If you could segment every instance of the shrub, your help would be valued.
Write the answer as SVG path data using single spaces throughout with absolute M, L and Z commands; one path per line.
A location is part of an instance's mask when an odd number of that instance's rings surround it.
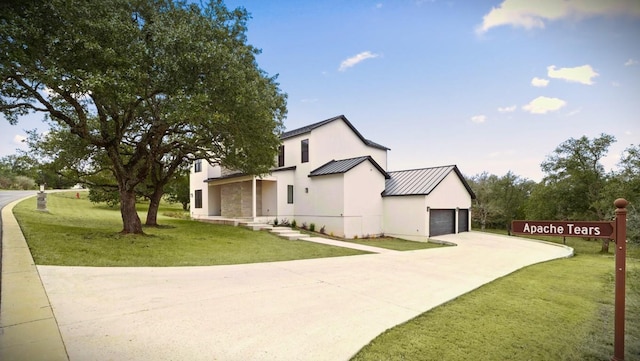
M 273 225 L 276 226 L 278 225 L 278 220 L 276 217 L 273 222 Z
M 291 227 L 293 228 L 297 228 L 297 224 L 295 218 L 291 223 Z
M 35 189 L 36 185 L 35 181 L 32 179 L 28 177 L 24 176 L 16 176 L 14 179 L 15 188 L 18 189 L 22 190 L 26 190 Z
M 320 233 L 324 234 L 325 230 L 324 227 L 326 226 L 322 226 L 321 228 L 320 226 Z
M 309 228 L 309 229 L 311 232 L 315 232 L 315 225 L 314 223 L 310 223 Z
M 282 219 L 280 222 L 281 225 L 286 227 L 290 225 L 289 221 L 287 220 L 289 219 L 284 218 L 286 219 Z
M 301 227 L 303 230 L 307 230 L 307 226 L 306 222 L 303 222 L 301 226 Z

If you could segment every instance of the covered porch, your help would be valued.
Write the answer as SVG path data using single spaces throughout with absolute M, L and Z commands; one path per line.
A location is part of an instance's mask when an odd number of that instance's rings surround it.
M 221 223 L 246 222 L 264 222 L 277 216 L 277 184 L 275 179 L 263 178 L 244 175 L 237 175 L 220 178 L 207 179 L 207 200 L 206 198 L 208 213 L 204 215 L 199 215 L 198 219 L 217 221 Z

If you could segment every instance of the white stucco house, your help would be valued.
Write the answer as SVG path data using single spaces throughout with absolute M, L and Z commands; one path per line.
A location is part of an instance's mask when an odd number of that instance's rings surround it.
M 468 231 L 470 227 L 470 207 L 475 195 L 455 165 L 391 172 L 387 171 L 387 153 L 390 149 L 365 138 L 346 117 L 342 115 L 281 134 L 282 144 L 270 174 L 256 177 L 235 172 L 201 161 L 194 162 L 190 175 L 191 215 L 193 219 L 236 219 L 271 223 L 275 220 L 296 221 L 298 225 L 314 223 L 316 231 L 323 227 L 326 233 L 349 238 L 383 234 L 408 239 L 425 241 L 429 236 Z

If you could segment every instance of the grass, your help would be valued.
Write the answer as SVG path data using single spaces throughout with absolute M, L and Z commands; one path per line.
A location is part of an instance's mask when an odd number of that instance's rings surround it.
M 389 237 L 379 237 L 377 238 L 346 239 L 343 240 L 345 241 L 364 245 L 400 251 L 422 250 L 421 249 L 437 248 L 447 246 L 442 244 L 410 241 Z
M 353 357 L 353 360 L 546 360 L 550 359 L 584 361 L 609 360 L 613 354 L 613 332 L 614 296 L 613 255 L 599 255 L 600 243 L 575 238 L 566 242 L 577 249 L 577 257 L 538 264 L 515 272 L 421 315 L 380 335 Z M 626 361 L 640 360 L 640 291 L 640 259 L 629 257 L 627 264 Z
M 35 200 L 31 198 L 19 203 L 14 209 L 14 213 L 22 229 L 36 264 L 43 265 L 88 266 L 198 266 L 265 262 L 354 255 L 366 253 L 361 251 L 301 241 L 288 241 L 266 232 L 259 232 L 237 227 L 211 224 L 168 217 L 162 214 L 182 213 L 178 206 L 164 205 L 159 212 L 158 221 L 162 226 L 145 228 L 145 235 L 123 235 L 119 233 L 122 227 L 119 209 L 90 203 L 84 195 L 81 199 L 75 199 L 75 193 L 48 193 L 47 203 L 48 213 L 35 210 Z M 146 204 L 140 204 L 140 215 L 143 220 L 145 215 Z

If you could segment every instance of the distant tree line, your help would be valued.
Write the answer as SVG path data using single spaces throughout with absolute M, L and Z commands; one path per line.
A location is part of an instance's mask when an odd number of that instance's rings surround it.
M 612 202 L 618 198 L 624 198 L 629 201 L 627 223 L 627 233 L 630 241 L 640 243 L 640 145 L 632 145 L 625 149 L 615 169 L 607 172 L 601 162 L 616 139 L 612 135 L 603 134 L 592 139 L 585 136 L 577 139 L 572 138 L 562 143 L 540 164 L 545 176 L 539 183 L 520 177 L 510 172 L 502 177 L 484 172 L 467 178 L 477 197 L 472 206 L 472 220 L 474 227 L 482 229 L 490 228 L 510 230 L 511 221 L 516 219 L 545 220 L 604 221 L 613 219 L 615 208 Z M 608 240 L 602 240 L 602 251 L 607 253 L 609 245 Z

